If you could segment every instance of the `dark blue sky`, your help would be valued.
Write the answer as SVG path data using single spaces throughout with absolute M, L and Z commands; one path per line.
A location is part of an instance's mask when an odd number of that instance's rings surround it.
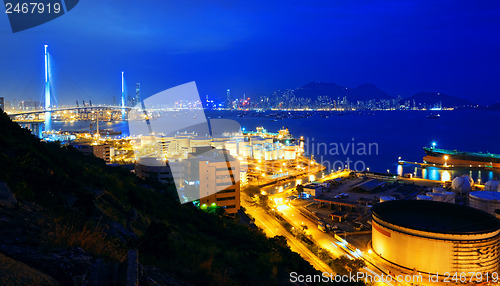
M 230 88 L 235 96 L 244 93 L 269 94 L 278 89 L 295 88 L 311 81 L 328 81 L 349 86 L 372 82 L 391 95 L 409 96 L 420 91 L 437 91 L 488 104 L 500 101 L 500 16 L 500 2 L 496 1 L 292 1 L 247 1 L 240 3 L 233 1 L 175 1 L 83 0 L 69 13 L 49 23 L 15 34 L 11 33 L 6 14 L 0 15 L 0 96 L 39 99 L 43 90 L 43 44 L 48 43 L 54 59 L 54 85 L 60 104 L 89 99 L 101 103 L 111 103 L 113 95 L 120 96 L 120 71 L 125 71 L 131 94 L 136 82 L 141 82 L 143 96 L 190 81 L 196 81 L 201 95 L 224 96 L 226 88 Z

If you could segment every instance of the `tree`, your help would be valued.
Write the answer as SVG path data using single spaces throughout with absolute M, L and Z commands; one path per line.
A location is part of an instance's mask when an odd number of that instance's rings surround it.
M 265 210 L 269 210 L 270 208 L 268 202 L 269 202 L 268 197 L 267 195 L 259 195 L 258 198 L 258 205 Z
M 298 184 L 296 188 L 298 197 L 301 197 L 301 193 L 302 194 L 304 190 L 304 186 L 300 184 L 299 186 Z
M 350 273 L 355 273 L 359 271 L 359 269 L 361 269 L 366 266 L 364 260 L 360 259 L 351 259 L 346 256 L 342 256 L 333 260 L 333 267 L 336 272 L 340 275 L 347 275 Z
M 254 185 L 247 185 L 243 190 L 244 193 L 251 197 L 256 196 L 254 195 L 260 194 L 260 188 L 258 186 Z

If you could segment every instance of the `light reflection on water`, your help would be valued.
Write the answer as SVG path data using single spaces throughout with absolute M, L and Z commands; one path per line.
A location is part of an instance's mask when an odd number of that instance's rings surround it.
M 486 182 L 495 178 L 499 178 L 500 174 L 491 170 L 471 169 L 459 169 L 449 168 L 443 169 L 436 167 L 415 167 L 411 165 L 398 165 L 397 169 L 399 174 L 415 173 L 416 168 L 416 177 L 421 178 L 432 180 L 453 180 L 455 177 L 463 175 L 468 175 L 473 178 L 475 182 L 482 184 Z
M 59 121 L 55 121 L 51 120 L 50 122 L 52 129 L 58 131 L 88 131 L 91 127 L 94 131 L 96 128 L 96 121 L 63 121 L 65 122 Z M 120 131 L 123 133 L 118 137 L 124 137 L 129 136 L 129 130 L 127 121 L 115 121 L 111 122 L 107 121 L 99 121 L 99 130 L 107 129 L 115 131 Z

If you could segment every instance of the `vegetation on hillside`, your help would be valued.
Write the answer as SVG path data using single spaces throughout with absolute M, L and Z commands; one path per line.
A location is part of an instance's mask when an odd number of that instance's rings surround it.
M 144 265 L 156 266 L 173 274 L 190 283 L 200 285 L 272 285 L 287 284 L 290 271 L 306 274 L 318 274 L 313 268 L 297 254 L 290 251 L 282 237 L 269 239 L 260 231 L 236 223 L 233 219 L 201 211 L 192 204 L 179 204 L 174 185 L 162 185 L 141 180 L 125 169 L 106 166 L 103 160 L 81 154 L 75 148 L 62 146 L 57 143 L 44 143 L 9 119 L 3 112 L 0 116 L 0 181 L 6 182 L 19 201 L 35 202 L 46 210 L 52 222 L 43 231 L 39 244 L 43 248 L 66 247 L 79 247 L 96 256 L 110 260 L 121 261 L 128 249 L 139 249 L 139 257 Z

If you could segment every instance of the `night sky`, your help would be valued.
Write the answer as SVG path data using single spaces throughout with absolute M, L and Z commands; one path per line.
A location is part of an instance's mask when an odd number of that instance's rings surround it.
M 243 94 L 269 94 L 278 89 L 295 88 L 312 81 L 327 81 L 352 87 L 369 81 L 391 95 L 410 96 L 419 91 L 436 91 L 465 98 L 478 103 L 489 104 L 500 101 L 500 1 L 292 1 L 245 1 L 241 4 L 236 1 L 174 1 L 82 0 L 73 10 L 52 22 L 21 32 L 12 34 L 6 14 L 0 15 L 0 97 L 39 100 L 43 92 L 43 45 L 47 43 L 54 60 L 54 87 L 60 104 L 71 104 L 76 100 L 92 100 L 96 103 L 112 103 L 113 96 L 120 97 L 121 70 L 125 72 L 130 94 L 134 93 L 135 83 L 141 82 L 143 96 L 148 96 L 165 89 L 195 80 L 201 93 L 224 98 L 226 89 L 230 88 L 234 97 Z

